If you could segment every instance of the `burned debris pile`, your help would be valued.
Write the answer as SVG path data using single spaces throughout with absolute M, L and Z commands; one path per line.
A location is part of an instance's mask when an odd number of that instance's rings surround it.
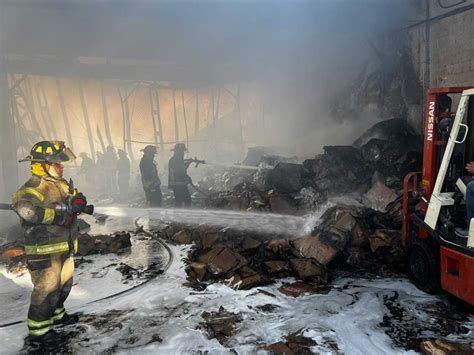
M 286 335 L 286 342 L 281 341 L 276 343 L 271 344 L 263 348 L 273 354 L 285 354 L 289 355 L 298 354 L 311 354 L 315 353 L 310 349 L 318 343 L 310 338 L 304 336 L 301 331 Z M 338 349 L 336 344 L 333 344 L 333 350 L 337 351 Z
M 432 339 L 424 341 L 419 344 L 419 349 L 420 353 L 424 355 L 441 354 L 466 354 L 464 355 L 472 354 L 473 350 L 470 344 L 457 343 L 443 339 Z
M 210 196 L 206 199 L 206 206 L 210 208 L 222 208 L 283 213 L 299 214 L 312 209 L 324 203 L 330 198 L 344 195 L 354 198 L 363 205 L 381 210 L 390 202 L 394 200 L 401 189 L 403 178 L 409 171 L 420 171 L 422 155 L 422 141 L 405 120 L 393 119 L 378 123 L 361 136 L 350 146 L 327 146 L 323 148 L 324 152 L 311 159 L 304 160 L 301 164 L 292 159 L 270 157 L 275 164 L 274 168 L 268 169 L 261 165 L 261 169 L 252 173 L 244 172 L 234 169 L 226 172 L 219 177 L 208 178 L 199 185 L 210 192 Z M 265 161 L 268 157 L 263 154 L 260 160 L 247 158 L 252 163 Z M 250 155 L 255 155 L 255 151 L 249 151 Z M 215 186 L 211 190 L 208 186 Z
M 228 171 L 223 176 L 229 181 L 243 179 L 230 190 L 211 194 L 206 201 L 208 207 L 290 214 L 304 214 L 318 208 L 332 196 L 358 196 L 358 207 L 339 204 L 328 209 L 322 216 L 319 224 L 310 235 L 300 237 L 267 235 L 237 232 L 230 229 L 216 230 L 188 229 L 176 225 L 160 233 L 165 238 L 181 244 L 195 243 L 188 256 L 187 272 L 190 286 L 204 289 L 209 282 L 222 282 L 236 289 L 245 289 L 268 284 L 279 278 L 294 277 L 298 280 L 292 284 L 284 284 L 279 291 L 292 295 L 310 292 L 324 292 L 327 284 L 334 272 L 344 270 L 370 270 L 375 264 L 378 272 L 400 271 L 403 261 L 400 247 L 401 203 L 398 197 L 404 175 L 410 171 L 419 169 L 421 158 L 421 141 L 405 120 L 395 119 L 378 123 L 356 140 L 352 146 L 324 146 L 324 153 L 301 163 L 271 156 L 274 168 L 260 170 L 244 176 L 236 171 Z M 264 150 L 250 150 L 245 163 L 257 165 L 268 161 Z
M 173 225 L 159 232 L 158 236 L 178 244 L 194 243 L 188 255 L 186 271 L 188 276 L 188 286 L 198 289 L 204 289 L 213 282 L 221 282 L 235 289 L 247 289 L 272 283 L 277 279 L 293 277 L 298 280 L 291 284 L 285 284 L 280 288 L 281 292 L 295 297 L 301 294 L 328 291 L 327 285 L 333 274 L 339 270 L 371 270 L 375 264 L 378 274 L 400 271 L 403 261 L 400 246 L 400 228 L 399 205 L 394 203 L 388 212 L 383 213 L 364 207 L 357 208 L 341 205 L 334 206 L 326 211 L 321 218 L 321 222 L 309 235 L 294 238 L 235 231 L 230 229 L 208 230 L 204 227 L 189 229 L 181 226 Z
M 130 239 L 131 237 L 130 233 L 124 232 L 120 232 L 110 235 L 103 235 L 91 236 L 87 234 L 81 234 L 78 240 L 78 251 L 77 255 L 82 256 L 97 254 L 119 253 L 131 247 L 131 243 Z
M 393 119 L 376 124 L 350 146 L 324 146 L 324 153 L 299 163 L 292 159 L 282 159 L 275 156 L 268 157 L 262 149 L 250 151 L 245 164 L 268 164 L 270 159 L 275 165 L 270 169 L 261 169 L 245 175 L 235 170 L 226 172 L 223 176 L 227 182 L 242 180 L 230 190 L 212 193 L 206 200 L 207 207 L 289 214 L 308 214 L 321 207 L 332 196 L 351 196 L 356 203 L 350 205 L 337 203 L 325 211 L 313 231 L 304 235 L 274 235 L 262 233 L 239 232 L 230 228 L 216 229 L 201 227 L 191 229 L 187 226 L 172 225 L 159 232 L 159 236 L 178 244 L 193 244 L 188 256 L 187 265 L 188 285 L 197 289 L 204 289 L 210 283 L 221 282 L 235 289 L 247 289 L 272 283 L 277 279 L 293 277 L 297 280 L 289 284 L 283 284 L 279 291 L 292 296 L 315 292 L 326 292 L 328 283 L 336 273 L 370 272 L 375 269 L 379 275 L 403 271 L 403 254 L 401 248 L 401 201 L 399 197 L 404 175 L 411 171 L 417 171 L 421 165 L 421 140 L 405 120 Z
M 11 243 L 7 243 L 0 246 L 0 262 L 6 266 L 7 270 L 11 273 L 19 275 L 26 272 L 26 261 L 27 263 L 26 255 L 24 251 L 24 247 L 18 243 L 13 242 Z
M 227 339 L 233 335 L 235 331 L 235 325 L 243 320 L 240 315 L 227 311 L 222 305 L 217 312 L 205 312 L 201 315 L 204 320 L 201 325 L 207 332 L 210 339 L 216 338 L 221 344 L 225 344 Z
M 282 157 L 275 154 L 273 150 L 263 147 L 252 147 L 248 149 L 246 158 L 242 162 L 241 166 L 253 168 L 254 169 L 242 169 L 238 167 L 239 165 L 229 168 L 224 171 L 218 169 L 214 171 L 208 170 L 207 176 L 198 183 L 199 187 L 203 190 L 207 191 L 211 194 L 216 193 L 221 193 L 226 191 L 230 191 L 236 186 L 243 184 L 247 185 L 250 183 L 258 189 L 265 190 L 265 181 L 266 171 L 274 167 L 280 163 L 298 163 L 297 157 Z

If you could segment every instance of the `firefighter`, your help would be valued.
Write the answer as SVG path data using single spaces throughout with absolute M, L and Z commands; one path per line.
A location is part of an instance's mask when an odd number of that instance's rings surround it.
M 106 165 L 105 161 L 105 157 L 103 153 L 97 151 L 96 156 L 95 172 L 96 176 L 96 184 L 98 188 L 98 191 L 102 191 L 103 192 L 108 191 L 107 183 L 107 179 L 104 167 Z
M 142 150 L 144 153 L 139 165 L 140 169 L 143 188 L 145 193 L 146 199 L 150 207 L 157 207 L 161 206 L 162 202 L 161 182 L 158 176 L 157 164 L 155 163 L 154 159 L 157 152 L 157 148 L 152 145 L 148 145 Z
M 185 144 L 179 143 L 171 150 L 175 152 L 171 158 L 170 158 L 168 167 L 169 171 L 168 182 L 168 187 L 173 190 L 175 199 L 175 207 L 189 207 L 191 204 L 191 197 L 188 188 L 188 184 L 192 183 L 191 178 L 187 175 L 187 170 L 192 161 L 191 160 L 185 161 L 184 156 L 185 151 L 187 150 Z
M 82 158 L 82 162 L 80 168 L 79 174 L 84 174 L 85 176 L 85 180 L 88 185 L 94 186 L 95 184 L 95 176 L 94 172 L 95 168 L 95 164 L 93 160 L 84 152 L 82 152 L 78 155 Z
M 114 147 L 108 146 L 103 156 L 103 163 L 104 163 L 103 167 L 105 175 L 106 191 L 110 193 L 115 193 L 117 190 L 117 164 L 118 160 L 115 151 Z
M 130 168 L 130 161 L 125 151 L 119 148 L 118 153 L 119 158 L 117 164 L 118 183 L 120 195 L 123 197 L 127 197 L 129 192 Z
M 75 154 L 60 141 L 43 141 L 34 145 L 29 155 L 19 162 L 26 161 L 31 162 L 32 177 L 13 195 L 12 204 L 14 209 L 20 218 L 24 234 L 25 250 L 27 258 L 27 264 L 33 285 L 27 323 L 29 331 L 27 343 L 45 346 L 57 343 L 60 338 L 59 334 L 53 330 L 53 326 L 59 324 L 71 324 L 78 321 L 78 315 L 65 313 L 64 303 L 68 296 L 72 286 L 73 280 L 74 263 L 73 256 L 77 249 L 77 241 L 78 231 L 77 216 L 86 210 L 87 201 L 85 196 L 76 190 L 63 178 L 64 162 L 69 162 L 75 159 Z

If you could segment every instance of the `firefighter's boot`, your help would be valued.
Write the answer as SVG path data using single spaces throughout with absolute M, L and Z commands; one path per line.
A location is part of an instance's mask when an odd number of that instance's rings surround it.
M 74 324 L 78 323 L 79 319 L 79 315 L 74 313 L 75 314 L 69 314 L 64 312 L 64 309 L 63 310 L 63 314 L 61 318 L 57 319 L 54 320 L 54 325 L 61 326 L 71 325 Z
M 63 334 L 59 333 L 54 330 L 50 330 L 45 334 L 41 336 L 37 336 L 29 335 L 25 340 L 25 344 L 22 350 L 28 353 L 35 353 L 42 354 L 52 352 L 62 352 L 65 348 L 67 342 Z

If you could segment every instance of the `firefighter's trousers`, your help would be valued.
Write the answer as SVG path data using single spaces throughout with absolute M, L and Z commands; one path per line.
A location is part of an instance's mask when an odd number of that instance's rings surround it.
M 28 266 L 34 288 L 31 297 L 31 301 L 28 316 L 28 326 L 30 335 L 37 336 L 43 336 L 51 329 L 54 323 L 61 320 L 65 313 L 64 304 L 71 290 L 73 281 L 74 262 L 73 258 L 66 253 L 56 253 L 49 255 L 45 255 L 44 258 L 28 261 Z
M 190 193 L 187 185 L 181 185 L 173 187 L 173 189 L 175 200 L 175 207 L 181 208 L 182 207 L 187 207 L 191 206 L 192 201 Z
M 150 189 L 145 189 L 145 194 L 150 207 L 161 207 L 162 203 L 162 193 L 160 187 L 156 188 Z

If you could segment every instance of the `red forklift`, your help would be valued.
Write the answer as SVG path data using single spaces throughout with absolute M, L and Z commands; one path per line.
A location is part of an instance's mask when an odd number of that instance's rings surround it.
M 465 171 L 466 164 L 474 160 L 474 86 L 471 87 L 443 87 L 429 90 L 427 95 L 424 130 L 424 151 L 422 172 L 410 173 L 404 178 L 403 193 L 403 209 L 402 244 L 405 250 L 411 279 L 417 287 L 426 292 L 433 293 L 443 290 L 474 306 L 474 217 L 471 222 L 466 221 L 466 186 L 474 178 Z M 456 228 L 469 229 L 469 234 L 464 237 L 455 232 Z M 453 102 L 458 102 L 455 115 L 452 111 Z

